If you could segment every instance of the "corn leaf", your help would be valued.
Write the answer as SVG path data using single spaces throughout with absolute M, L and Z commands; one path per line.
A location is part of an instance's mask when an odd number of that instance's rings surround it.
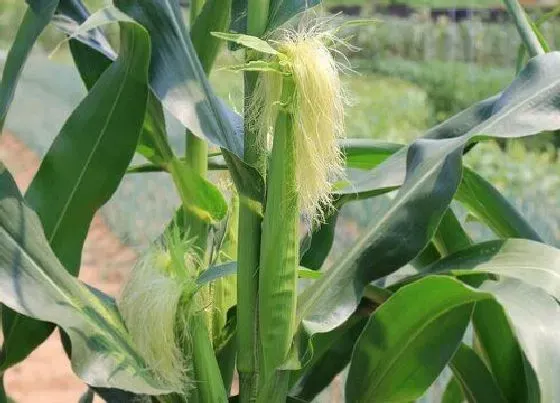
M 463 403 L 465 400 L 463 392 L 461 388 L 461 385 L 456 377 L 452 377 L 448 382 L 445 388 L 442 398 L 441 403 Z
M 538 380 L 534 371 L 520 346 L 511 323 L 503 307 L 495 300 L 482 301 L 476 305 L 472 320 L 476 337 L 476 348 L 490 369 L 507 401 L 540 402 Z
M 399 151 L 371 172 L 376 184 L 397 186 L 406 160 L 406 178 L 395 199 L 362 239 L 318 280 L 301 294 L 298 303 L 298 320 L 302 320 L 310 332 L 327 331 L 340 324 L 353 312 L 361 296 L 363 287 L 373 280 L 390 274 L 414 258 L 428 243 L 458 188 L 462 174 L 461 157 L 466 146 L 480 137 L 491 136 L 506 138 L 534 135 L 542 131 L 560 129 L 560 112 L 552 94 L 560 94 L 560 53 L 554 52 L 531 59 L 527 67 L 501 96 L 490 99 L 464 112 L 432 130 L 408 148 Z
M 147 72 L 149 57 L 149 44 L 146 32 L 140 26 L 124 25 L 121 31 L 121 55 L 113 65 L 105 71 L 93 89 L 68 119 L 44 159 L 26 194 L 26 202 L 37 212 L 51 248 L 69 273 L 76 276 L 79 270 L 82 247 L 94 214 L 114 193 L 134 153 L 145 112 L 147 92 Z M 5 309 L 2 313 L 5 339 L 0 356 L 0 369 L 4 369 L 20 361 L 46 339 L 53 329 L 53 325 L 39 322 L 21 316 Z
M 228 150 L 239 157 L 243 157 L 243 141 L 241 135 L 231 123 L 226 108 L 212 91 L 181 17 L 182 13 L 176 1 L 166 0 L 155 2 L 148 0 L 135 0 L 133 1 L 116 1 L 116 6 L 146 28 L 150 35 L 152 43 L 152 58 L 150 64 L 150 85 L 154 93 L 161 101 L 164 107 L 195 135 L 205 138 L 212 143 Z M 110 15 L 117 16 L 113 7 L 104 10 L 102 16 L 107 23 L 110 19 Z
M 539 235 L 509 201 L 498 192 L 492 185 L 479 175 L 466 167 L 463 172 L 463 176 L 462 181 L 455 198 L 463 204 L 477 219 L 490 227 L 499 237 L 506 238 L 524 238 L 542 242 L 542 238 Z
M 472 403 L 504 403 L 508 401 L 502 393 L 492 374 L 475 351 L 461 342 L 450 363 L 450 366 L 456 378 L 460 383 L 468 401 Z
M 520 280 L 535 287 L 539 287 L 554 297 L 560 299 L 560 250 L 551 246 L 534 241 L 518 239 L 509 239 L 484 242 L 460 251 L 440 260 L 425 270 L 432 273 L 454 273 L 458 274 L 481 273 L 486 273 Z
M 22 72 L 25 63 L 31 51 L 34 44 L 41 33 L 50 21 L 58 4 L 58 0 L 29 0 L 27 9 L 12 46 L 9 50 L 2 75 L 2 79 L 0 83 L 0 135 L 1 135 L 7 114 L 13 99 L 19 78 Z
M 346 386 L 346 398 L 348 402 L 369 403 L 393 401 L 412 401 L 420 397 L 445 367 L 459 346 L 471 316 L 475 303 L 492 297 L 487 293 L 477 291 L 454 279 L 436 276 L 426 278 L 402 288 L 381 305 L 370 318 L 357 342 L 353 353 Z
M 66 271 L 54 255 L 43 232 L 40 221 L 36 214 L 25 205 L 10 174 L 4 167 L 0 165 L 0 299 L 2 303 L 21 314 L 46 322 L 55 323 L 63 328 L 70 338 L 72 346 L 72 368 L 84 381 L 93 386 L 121 389 L 149 394 L 161 394 L 169 391 L 152 377 L 144 362 L 135 349 L 115 306 L 109 303 L 110 299 L 92 291 Z
M 534 371 L 538 380 L 538 385 L 528 383 L 529 391 L 528 402 L 551 402 L 560 399 L 560 386 L 555 380 L 555 375 L 560 368 L 560 345 L 558 336 L 560 332 L 560 308 L 556 300 L 541 289 L 532 286 L 515 279 L 505 278 L 498 281 L 486 281 L 478 288 L 482 291 L 491 293 L 504 309 L 514 330 L 516 336 L 529 364 L 530 371 Z M 525 396 L 517 396 L 522 399 Z
M 297 379 L 297 381 L 291 390 L 290 395 L 297 397 L 305 401 L 311 401 L 321 392 L 330 385 L 334 378 L 349 364 L 354 346 L 364 327 L 368 319 L 357 315 L 352 317 L 342 325 L 330 332 L 316 335 L 310 340 L 305 337 L 302 343 L 312 343 L 312 355 L 305 363 L 304 368 L 296 372 L 292 375 L 292 379 Z
M 195 50 L 204 72 L 208 74 L 211 70 L 220 49 L 221 41 L 212 35 L 212 31 L 221 31 L 225 30 L 229 27 L 231 15 L 231 0 L 207 0 L 202 10 L 195 20 L 191 30 L 190 36 Z

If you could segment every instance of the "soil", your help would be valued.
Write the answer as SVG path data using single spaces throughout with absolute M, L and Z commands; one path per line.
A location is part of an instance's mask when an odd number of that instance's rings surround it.
M 22 363 L 8 370 L 5 375 L 5 384 L 8 395 L 18 403 L 60 403 L 77 402 L 88 387 L 74 375 L 70 367 L 70 363 L 61 346 L 58 330 L 52 336 L 35 351 Z M 96 214 L 84 246 L 80 279 L 110 295 L 116 296 L 124 278 L 132 266 L 136 258 L 135 252 L 123 245 L 115 235 L 111 233 L 100 214 Z M 22 193 L 27 188 L 39 166 L 40 162 L 36 155 L 10 133 L 4 133 L 0 138 L 0 159 L 12 174 Z M 95 402 L 102 402 L 97 397 Z

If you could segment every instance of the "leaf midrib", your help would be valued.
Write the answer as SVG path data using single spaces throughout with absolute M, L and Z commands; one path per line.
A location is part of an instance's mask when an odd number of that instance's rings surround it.
M 72 189 L 68 198 L 63 208 L 60 213 L 51 233 L 48 238 L 49 244 L 51 244 L 54 238 L 55 238 L 78 189 L 81 186 L 83 178 L 87 171 L 95 153 L 96 153 L 101 142 L 106 134 L 109 123 L 112 119 L 116 106 L 120 101 L 121 96 L 127 81 L 127 77 L 129 76 L 132 64 L 132 57 L 125 59 L 128 63 L 126 64 L 125 73 L 117 91 L 117 95 L 114 100 L 107 118 L 99 136 L 98 137 L 79 174 L 75 185 Z M 133 34 L 132 37 L 130 54 L 134 54 L 134 50 L 136 46 L 136 38 Z
M 393 354 L 381 376 L 377 378 L 377 382 L 369 386 L 367 390 L 368 392 L 368 396 L 372 395 L 376 388 L 385 378 L 391 370 L 397 361 L 405 352 L 408 348 L 426 328 L 432 324 L 442 316 L 464 305 L 471 304 L 483 299 L 490 298 L 481 293 L 480 297 L 476 296 L 471 296 L 472 299 L 465 302 L 459 302 L 453 305 L 449 306 L 427 321 L 414 332 L 397 354 Z

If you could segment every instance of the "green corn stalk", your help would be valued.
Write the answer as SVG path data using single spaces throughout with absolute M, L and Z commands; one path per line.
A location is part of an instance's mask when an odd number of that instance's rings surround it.
M 257 332 L 258 320 L 257 315 L 258 275 L 262 214 L 262 205 L 240 194 L 238 262 L 238 299 L 237 303 L 238 321 L 237 331 L 238 345 L 237 367 L 239 375 L 239 398 L 241 403 L 251 402 L 256 399 L 257 387 Z M 247 33 L 254 36 L 261 36 L 264 32 L 268 20 L 269 6 L 269 0 L 248 0 Z M 244 144 L 245 161 L 250 165 L 263 167 L 266 153 L 264 146 L 265 142 L 258 140 L 258 131 L 246 124 Z M 258 76 L 256 72 L 245 72 L 245 122 L 248 122 L 248 106 L 254 90 Z M 246 55 L 246 62 L 252 60 L 252 52 L 248 51 Z M 260 171 L 264 175 L 264 168 Z

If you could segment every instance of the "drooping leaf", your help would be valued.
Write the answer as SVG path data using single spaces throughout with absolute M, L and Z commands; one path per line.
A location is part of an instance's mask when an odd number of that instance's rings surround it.
M 201 12 L 197 17 L 192 26 L 190 36 L 195 50 L 203 70 L 207 75 L 212 69 L 212 67 L 217 56 L 222 42 L 211 34 L 215 31 L 223 31 L 227 30 L 230 24 L 231 14 L 231 0 L 208 0 L 205 3 Z
M 169 391 L 154 378 L 135 349 L 115 306 L 108 303 L 109 298 L 99 297 L 100 292 L 94 293 L 65 270 L 50 249 L 37 215 L 25 205 L 10 174 L 0 165 L 0 299 L 2 303 L 20 313 L 45 322 L 55 323 L 63 328 L 70 338 L 72 345 L 72 366 L 77 375 L 90 385 L 102 387 L 114 387 L 139 393 L 161 394 Z
M 0 82 L 0 136 L 3 129 L 6 117 L 14 96 L 19 78 L 23 70 L 24 65 L 31 51 L 34 44 L 41 33 L 50 21 L 58 4 L 58 0 L 28 0 L 28 6 L 13 43 L 8 53 L 2 74 L 2 78 Z
M 333 245 L 336 225 L 338 218 L 339 212 L 338 210 L 329 215 L 325 222 L 321 223 L 320 227 L 315 231 L 307 235 L 309 239 L 309 244 L 305 250 L 301 250 L 302 255 L 300 261 L 300 265 L 313 270 L 319 270 L 322 266 L 328 255 Z
M 463 391 L 468 402 L 473 403 L 504 403 L 508 401 L 502 393 L 492 374 L 481 359 L 476 352 L 466 345 L 461 343 L 449 365 L 460 384 Z
M 499 236 L 503 238 L 524 238 L 542 242 L 541 238 L 538 234 L 510 202 L 495 189 L 492 185 L 479 175 L 470 169 L 465 168 L 463 172 L 463 176 L 461 184 L 456 195 L 456 199 L 462 203 L 481 221 L 486 224 Z
M 70 40 L 70 48 L 72 56 L 87 89 L 90 90 L 116 57 L 116 55 L 100 29 L 93 29 L 83 32 L 79 27 L 91 16 L 80 0 L 61 0 L 55 16 L 55 26 L 71 37 L 76 38 Z M 171 160 L 173 153 L 167 139 L 166 129 L 163 110 L 160 102 L 151 91 L 148 97 L 147 108 L 143 127 L 136 151 L 155 164 L 165 164 Z
M 169 168 L 175 182 L 175 184 L 182 202 L 183 208 L 200 219 L 205 222 L 218 221 L 225 217 L 227 213 L 227 204 L 223 196 L 214 184 L 205 179 L 187 164 L 174 157 L 169 164 Z
M 393 202 L 357 244 L 327 271 L 324 276 L 303 292 L 299 299 L 298 317 L 310 331 L 327 331 L 343 322 L 356 307 L 365 284 L 393 272 L 411 260 L 426 246 L 458 187 L 462 173 L 461 156 L 466 146 L 484 136 L 506 137 L 519 137 L 537 134 L 542 131 L 558 129 L 560 125 L 560 110 L 555 100 L 556 95 L 560 95 L 560 53 L 554 52 L 534 58 L 511 85 L 498 97 L 491 98 L 464 112 L 428 132 L 426 136 L 407 148 L 400 150 L 368 174 L 372 177 L 362 183 L 367 191 L 375 191 L 378 187 L 399 186 L 404 168 L 404 156 L 407 155 L 406 178 Z
M 445 388 L 442 398 L 441 403 L 462 403 L 465 401 L 463 391 L 462 391 L 460 382 L 453 376 L 448 382 Z
M 435 263 L 426 270 L 432 273 L 443 273 L 468 274 L 469 272 L 486 273 L 520 280 L 535 287 L 539 287 L 554 297 L 560 299 L 560 250 L 551 246 L 534 241 L 518 239 L 510 239 L 506 240 L 498 240 L 481 243 L 453 254 Z
M 541 289 L 526 284 L 516 279 L 505 278 L 498 281 L 486 281 L 478 288 L 482 291 L 491 293 L 504 309 L 512 324 L 516 336 L 529 364 L 525 366 L 526 371 L 534 371 L 538 380 L 538 385 L 529 382 L 528 398 L 520 401 L 537 402 L 550 402 L 558 400 L 560 395 L 560 385 L 555 380 L 555 375 L 560 368 L 560 345 L 559 341 L 560 329 L 560 308 L 556 300 Z M 540 396 L 537 387 L 540 386 Z
M 448 209 L 443 216 L 434 237 L 433 241 L 438 251 L 444 256 L 461 250 L 469 247 L 472 243 L 470 238 L 455 215 L 451 208 Z
M 298 301 L 298 320 L 304 320 L 305 327 L 311 333 L 328 331 L 344 322 L 347 317 L 354 311 L 361 297 L 363 288 L 374 279 L 383 277 L 412 260 L 426 245 L 433 236 L 441 218 L 452 198 L 453 190 L 458 184 L 459 178 L 447 174 L 450 168 L 460 166 L 460 151 L 448 154 L 449 148 L 456 145 L 448 140 L 440 141 L 424 140 L 411 147 L 409 171 L 410 175 L 392 204 L 381 215 L 381 219 L 376 222 L 351 250 L 324 272 L 323 276 L 301 294 Z M 424 162 L 419 156 L 425 157 Z
M 367 170 L 371 169 L 377 166 L 404 146 L 399 144 L 382 142 L 376 140 L 364 139 L 345 139 L 340 142 L 340 146 L 345 158 L 346 166 L 350 168 L 357 168 Z
M 368 319 L 357 316 L 351 318 L 344 324 L 330 332 L 316 335 L 309 341 L 305 338 L 305 342 L 311 342 L 313 346 L 310 353 L 311 357 L 306 361 L 303 368 L 292 375 L 292 379 L 297 379 L 297 383 L 293 386 L 290 394 L 305 401 L 311 401 L 322 391 L 331 384 L 336 375 L 343 371 L 350 361 L 353 348 Z
M 477 303 L 472 319 L 476 338 L 476 351 L 480 354 L 491 371 L 507 401 L 516 402 L 540 402 L 538 381 L 533 370 L 527 361 L 504 309 L 495 299 Z
M 121 53 L 118 59 L 106 70 L 87 96 L 67 120 L 45 157 L 26 194 L 26 202 L 37 212 L 51 248 L 70 274 L 78 275 L 82 249 L 92 218 L 97 210 L 108 201 L 117 188 L 133 155 L 144 117 L 148 91 L 147 72 L 150 50 L 147 33 L 138 25 L 123 24 L 121 28 Z M 5 340 L 0 356 L 0 368 L 4 369 L 20 361 L 46 339 L 53 329 L 53 324 L 40 323 L 16 314 L 8 309 L 2 312 Z
M 212 143 L 228 150 L 239 157 L 243 157 L 243 141 L 240 133 L 236 131 L 227 114 L 225 105 L 214 95 L 181 18 L 181 12 L 178 2 L 171 0 L 155 2 L 149 0 L 119 1 L 115 3 L 119 9 L 133 18 L 147 29 L 151 38 L 153 51 L 150 66 L 150 85 L 154 93 L 161 101 L 164 107 L 195 135 L 203 137 Z M 107 22 L 118 15 L 113 8 L 106 8 L 99 17 Z
M 429 277 L 402 288 L 379 307 L 369 320 L 354 349 L 346 386 L 346 401 L 370 403 L 393 401 L 411 401 L 421 396 L 445 367 L 459 346 L 476 302 L 491 298 L 490 294 L 477 291 L 452 278 L 440 277 Z

